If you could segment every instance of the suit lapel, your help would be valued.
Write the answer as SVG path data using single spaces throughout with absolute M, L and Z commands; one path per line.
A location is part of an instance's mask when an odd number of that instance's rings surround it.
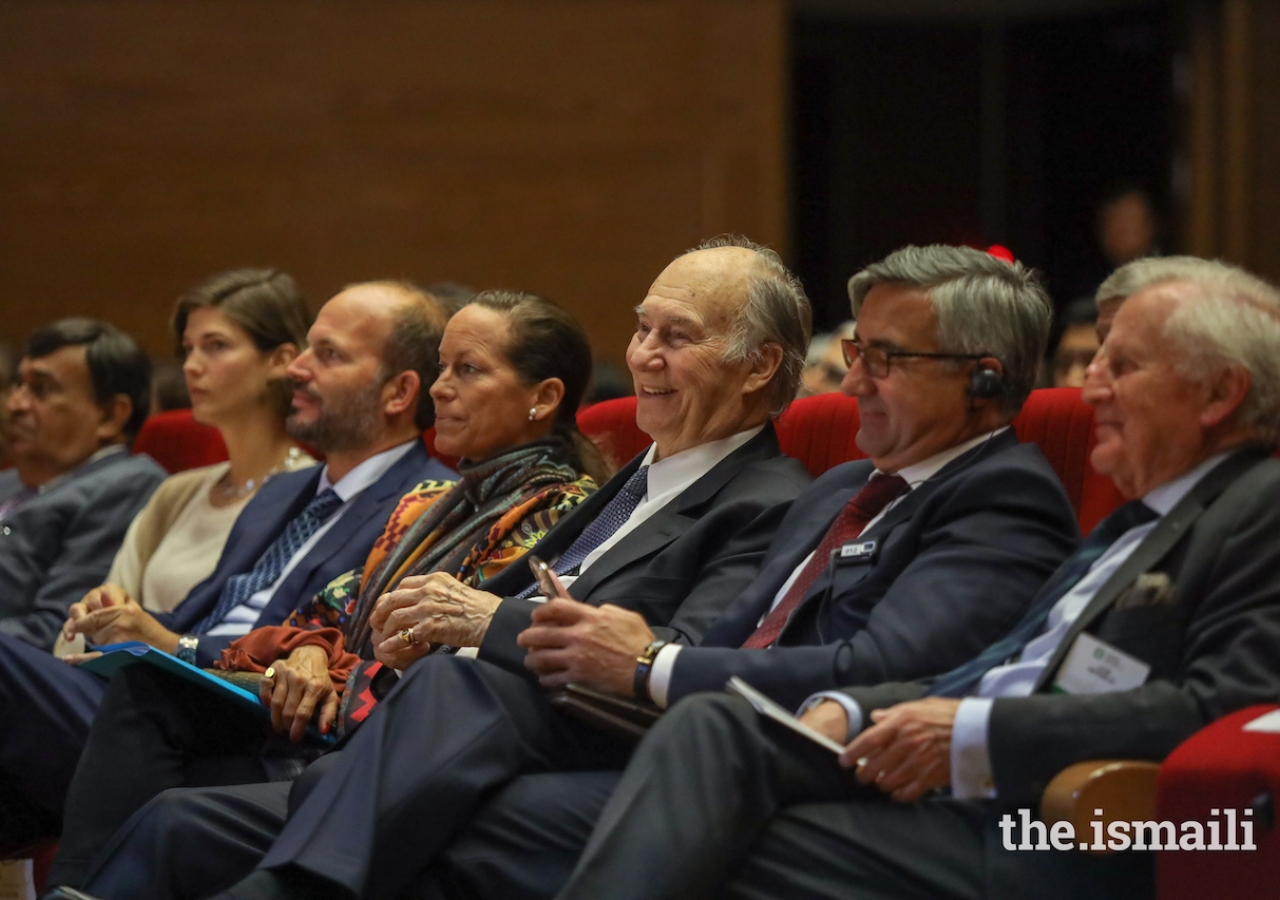
M 756 436 L 723 459 L 669 503 L 652 515 L 596 560 L 570 588 L 570 593 L 577 598 L 585 597 L 600 583 L 634 562 L 656 553 L 680 536 L 696 520 L 685 514 L 713 498 L 742 468 L 755 462 L 772 458 L 780 453 L 774 428 L 771 422 Z
M 1161 518 L 1156 526 L 1090 600 L 1062 639 L 1036 683 L 1035 691 L 1040 691 L 1056 673 L 1058 667 L 1079 634 L 1106 612 L 1118 596 L 1141 575 L 1159 563 L 1188 531 L 1195 521 L 1226 487 L 1263 458 L 1266 454 L 1251 449 L 1232 455 L 1212 470 L 1167 514 Z M 1056 579 L 1052 577 L 1048 583 L 1052 584 Z

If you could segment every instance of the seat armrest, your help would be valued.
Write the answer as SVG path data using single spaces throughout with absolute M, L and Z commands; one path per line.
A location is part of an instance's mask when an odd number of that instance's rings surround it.
M 1071 822 L 1075 835 L 1094 835 L 1093 823 L 1101 820 L 1103 835 L 1112 821 L 1156 820 L 1156 792 L 1159 763 L 1129 760 L 1092 760 L 1071 765 L 1057 774 L 1044 791 L 1041 801 L 1041 819 L 1050 825 L 1059 821 Z M 1101 809 L 1101 816 L 1094 812 Z

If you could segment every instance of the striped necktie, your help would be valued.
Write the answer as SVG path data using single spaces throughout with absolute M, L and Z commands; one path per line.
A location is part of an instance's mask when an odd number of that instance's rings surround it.
M 860 535 L 868 523 L 908 488 L 908 484 L 901 476 L 876 473 L 843 508 L 808 561 L 783 598 L 742 646 L 746 648 L 764 648 L 770 646 L 777 640 L 790 616 L 800 604 L 815 581 L 830 563 L 832 553 L 844 544 Z
M 558 575 L 574 574 L 588 555 L 606 541 L 627 521 L 646 495 L 649 466 L 643 465 L 627 480 L 617 494 L 609 501 L 596 518 L 565 551 L 552 567 Z M 539 592 L 539 588 L 536 582 L 517 595 L 516 599 L 525 599 Z
M 1083 579 L 1095 562 L 1127 531 L 1158 518 L 1158 514 L 1139 499 L 1124 504 L 1099 524 L 1061 569 L 1057 582 L 1041 591 L 1022 618 L 1004 638 L 993 644 L 972 660 L 940 676 L 928 693 L 933 696 L 966 697 L 989 670 L 1014 656 L 1045 627 L 1050 612 L 1055 604 Z
M 342 500 L 331 487 L 315 496 L 299 515 L 290 521 L 282 533 L 264 553 L 250 572 L 233 576 L 227 580 L 215 609 L 192 629 L 192 634 L 204 634 L 221 622 L 231 610 L 247 602 L 254 593 L 273 584 L 279 577 L 288 563 L 298 551 L 342 504 Z

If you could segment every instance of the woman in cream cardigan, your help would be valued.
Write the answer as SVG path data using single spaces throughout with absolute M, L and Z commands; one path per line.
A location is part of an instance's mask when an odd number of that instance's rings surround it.
M 312 314 L 293 279 L 281 270 L 239 269 L 214 276 L 178 300 L 171 324 L 182 355 L 195 420 L 218 428 L 228 449 L 229 461 L 179 473 L 164 481 L 131 525 L 104 584 L 90 592 L 117 604 L 129 595 L 149 611 L 168 612 L 213 571 L 236 517 L 260 486 L 275 473 L 312 465 L 315 461 L 296 446 L 284 429 L 293 389 L 284 371 L 304 345 Z M 61 638 L 55 654 L 80 652 L 81 636 L 70 644 Z

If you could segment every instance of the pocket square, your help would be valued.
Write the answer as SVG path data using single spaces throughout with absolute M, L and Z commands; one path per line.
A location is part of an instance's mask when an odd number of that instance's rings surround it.
M 1160 572 L 1139 574 L 1132 586 L 1118 596 L 1113 607 L 1123 609 L 1172 603 L 1174 599 L 1173 585 L 1167 574 Z

